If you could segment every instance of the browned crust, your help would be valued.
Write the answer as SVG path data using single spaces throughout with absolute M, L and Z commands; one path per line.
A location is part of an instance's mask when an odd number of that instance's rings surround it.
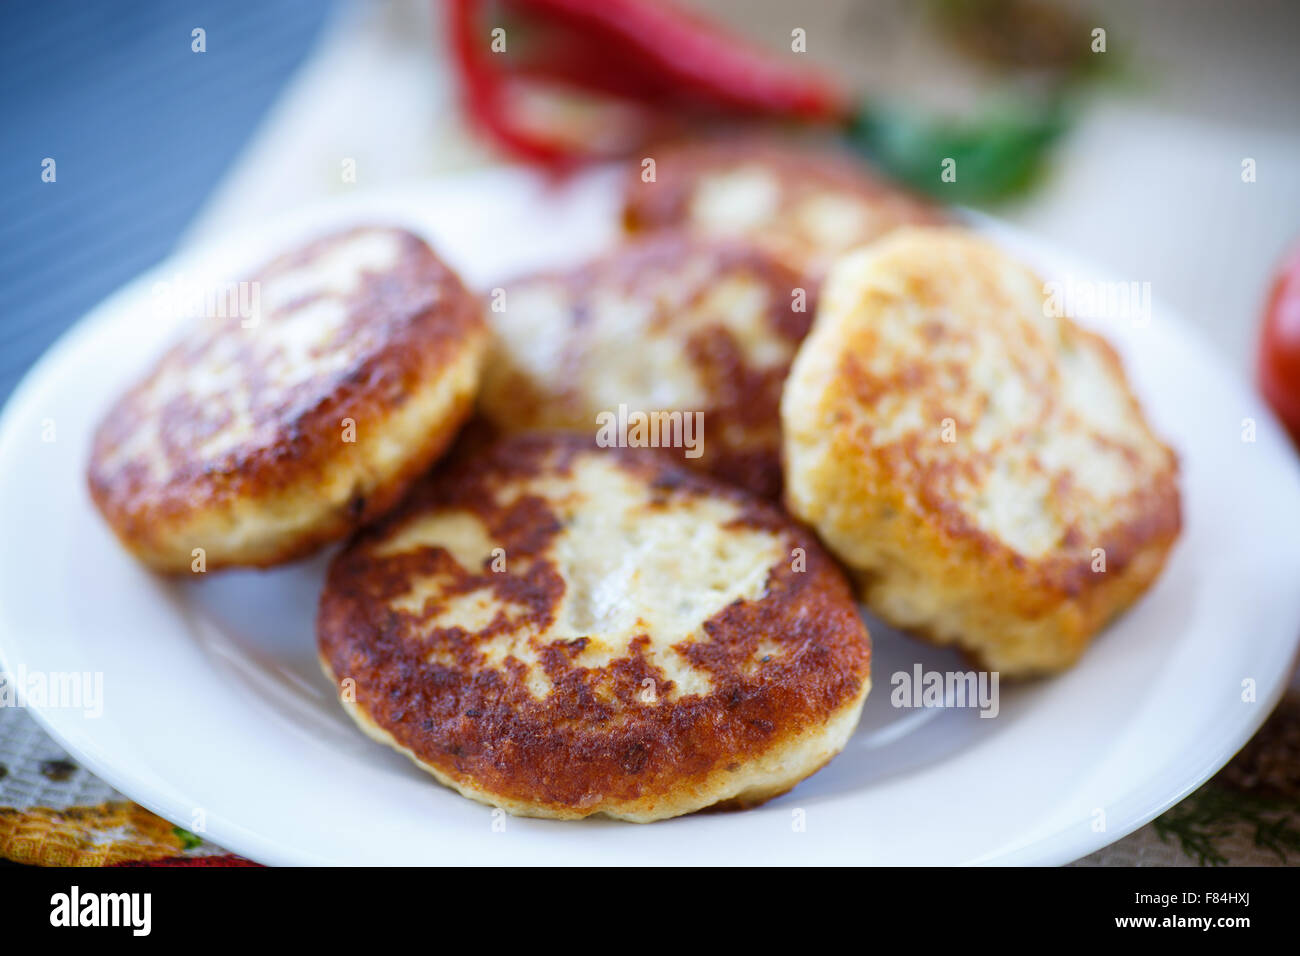
M 1063 547 L 1042 558 L 1029 558 L 981 528 L 948 491 L 953 471 L 962 472 L 973 482 L 977 480 L 976 463 L 996 458 L 996 452 L 981 453 L 971 450 L 944 460 L 923 462 L 916 452 L 921 439 L 914 433 L 895 445 L 873 446 L 870 436 L 851 431 L 846 436 L 857 460 L 873 462 L 873 470 L 891 479 L 873 486 L 884 510 L 913 514 L 929 539 L 946 542 L 943 551 L 949 561 L 960 560 L 984 579 L 1005 578 L 1017 585 L 999 592 L 998 600 L 1012 601 L 1020 613 L 1031 617 L 1066 600 L 1074 600 L 1111 582 L 1143 553 L 1153 548 L 1163 556 L 1182 529 L 1177 456 L 1149 430 L 1137 399 L 1126 389 L 1129 415 L 1142 424 L 1147 440 L 1163 452 L 1168 466 L 1132 493 L 1111 503 L 1113 512 L 1134 516 L 1109 525 L 1101 535 L 1086 536 L 1076 528 L 1067 529 Z M 851 390 L 862 396 L 901 387 L 899 379 L 881 380 L 867 376 L 851 352 L 845 354 L 841 367 Z M 1086 342 L 1097 351 L 1116 378 L 1126 382 L 1122 364 L 1112 347 L 1101 337 L 1062 319 L 1076 342 Z M 1092 548 L 1105 549 L 1107 576 L 1092 572 Z M 1056 503 L 1073 493 L 1068 483 L 1053 485 L 1049 499 Z M 933 389 L 932 385 L 913 380 L 911 387 Z M 897 373 L 906 378 L 908 369 Z
M 704 407 L 649 409 L 643 411 L 696 411 L 704 413 L 705 432 L 702 457 L 684 460 L 680 449 L 668 450 L 677 459 L 769 499 L 779 499 L 781 488 L 779 404 L 782 388 L 797 347 L 809 329 L 816 307 L 815 290 L 805 289 L 804 312 L 792 309 L 793 290 L 804 287 L 801 275 L 746 241 L 696 239 L 682 232 L 670 232 L 624 246 L 575 270 L 529 275 L 504 284 L 508 295 L 535 283 L 563 285 L 570 305 L 568 326 L 550 333 L 566 339 L 560 368 L 578 371 L 583 361 L 584 326 L 601 320 L 593 315 L 595 292 L 613 288 L 633 299 L 653 302 L 661 299 L 657 289 L 665 274 L 694 279 L 687 299 L 692 303 L 707 296 L 715 285 L 729 276 L 752 276 L 769 290 L 769 306 L 761 321 L 770 335 L 784 342 L 789 355 L 784 362 L 760 368 L 747 363 L 740 342 L 722 320 L 687 327 L 676 310 L 660 307 L 653 320 L 657 334 L 681 337 L 681 348 L 699 376 L 709 400 Z M 499 359 L 488 370 L 480 405 L 488 417 L 506 429 L 562 428 L 591 431 L 596 410 L 576 386 L 554 392 Z M 641 343 L 628 341 L 625 348 L 635 352 Z
M 368 433 L 406 402 L 412 391 L 453 364 L 485 329 L 480 303 L 420 237 L 400 229 L 359 227 L 320 238 L 280 257 L 255 272 L 252 281 L 264 281 L 319 257 L 332 245 L 364 232 L 390 232 L 399 237 L 402 252 L 394 267 L 368 274 L 346 302 L 349 315 L 339 338 L 347 343 L 366 331 L 375 334 L 379 345 L 330 376 L 314 376 L 289 390 L 258 381 L 258 368 L 244 368 L 244 384 L 253 391 L 253 427 L 270 426 L 270 440 L 243 443 L 209 460 L 193 454 L 193 444 L 229 423 L 228 411 L 215 407 L 200 407 L 187 395 L 179 396 L 165 408 L 160 429 L 171 473 L 165 482 L 153 481 L 138 460 L 110 470 L 103 462 L 110 451 L 147 425 L 152 413 L 142 405 L 142 394 L 167 365 L 187 366 L 218 336 L 238 333 L 237 322 L 216 331 L 197 330 L 168 350 L 143 381 L 116 401 L 95 432 L 88 472 L 90 495 L 126 546 L 142 554 L 165 552 L 164 529 L 175 528 L 201 512 L 226 511 L 238 503 L 268 498 L 311 484 L 337 455 L 353 453 L 356 447 L 340 441 L 341 421 L 351 417 L 360 436 Z M 472 407 L 472 400 L 461 400 L 443 421 L 431 423 L 425 442 L 410 449 L 409 457 L 388 483 L 346 501 L 329 519 L 283 542 L 282 547 L 248 563 L 264 567 L 308 554 L 389 510 L 449 444 Z
M 781 211 L 786 210 L 795 197 L 814 191 L 829 191 L 859 197 L 883 213 L 893 226 L 941 224 L 952 220 L 942 208 L 880 177 L 860 158 L 825 142 L 781 141 L 751 135 L 667 143 L 646 152 L 656 160 L 654 183 L 643 182 L 640 162 L 630 169 L 624 185 L 623 224 L 628 233 L 691 227 L 690 205 L 702 177 L 744 165 L 760 164 L 772 172 L 782 186 Z M 780 251 L 791 267 L 807 273 L 810 281 L 821 282 L 825 264 L 813 264 L 806 255 L 790 256 L 777 221 L 751 237 Z
M 456 456 L 418 489 L 400 511 L 363 533 L 332 563 L 319 609 L 318 636 L 323 662 L 336 679 L 354 678 L 357 707 L 415 757 L 460 784 L 511 803 L 581 815 L 695 788 L 816 727 L 858 698 L 869 675 L 869 641 L 846 582 L 812 537 L 765 503 L 652 455 L 594 447 L 578 436 L 548 434 L 509 437 L 476 456 Z M 637 696 L 648 677 L 668 694 L 672 684 L 643 653 L 649 637 L 634 639 L 632 653 L 599 668 L 576 667 L 570 658 L 586 640 L 544 647 L 540 659 L 554 689 L 544 700 L 533 697 L 521 681 L 522 665 L 510 657 L 502 670 L 487 667 L 475 642 L 510 626 L 500 614 L 485 631 L 433 630 L 390 606 L 414 575 L 449 574 L 458 577 L 456 591 L 490 587 L 499 598 L 528 608 L 516 628 L 533 634 L 548 625 L 566 586 L 543 553 L 561 527 L 545 499 L 524 496 L 505 510 L 492 506 L 492 491 L 518 478 L 568 471 L 576 455 L 605 455 L 653 489 L 666 509 L 685 496 L 710 495 L 732 499 L 744 509 L 737 523 L 772 530 L 806 552 L 807 570 L 796 573 L 786 561 L 773 567 L 762 599 L 736 602 L 702 624 L 707 639 L 676 645 L 692 665 L 711 674 L 714 692 L 646 705 Z M 463 509 L 476 515 L 510 556 L 510 572 L 460 568 L 442 547 L 378 558 L 370 549 L 405 521 L 429 509 Z M 762 640 L 776 643 L 784 653 L 756 667 L 747 665 Z M 454 655 L 455 665 L 429 662 L 432 649 Z
M 1176 528 L 1148 541 L 1136 552 L 1130 551 L 1122 565 L 1104 575 L 1095 574 L 1087 586 L 1074 593 L 1057 592 L 1054 605 L 1047 593 L 1022 592 L 1020 582 L 1004 567 L 980 578 L 983 587 L 1009 595 L 1011 613 L 1036 617 L 1041 641 L 1053 643 L 1054 660 L 1008 669 L 999 660 L 1005 649 L 992 644 L 977 646 L 972 642 L 959 642 L 955 649 L 978 670 L 1000 671 L 1003 678 L 1014 680 L 1039 678 L 1055 674 L 1076 662 L 1095 635 L 1126 611 L 1159 577 L 1179 533 Z M 953 638 L 926 626 L 899 624 L 894 625 L 913 637 L 936 646 L 953 646 Z M 865 603 L 870 603 L 871 575 L 861 573 L 858 578 Z M 996 599 L 990 602 L 990 609 L 1006 606 L 1008 602 Z

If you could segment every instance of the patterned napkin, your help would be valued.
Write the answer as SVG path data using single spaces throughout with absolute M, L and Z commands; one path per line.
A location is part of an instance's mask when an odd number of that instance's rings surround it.
M 21 707 L 0 707 L 0 858 L 19 864 L 54 866 L 181 865 L 256 865 L 206 842 L 198 835 L 176 826 L 132 802 L 74 762 Z

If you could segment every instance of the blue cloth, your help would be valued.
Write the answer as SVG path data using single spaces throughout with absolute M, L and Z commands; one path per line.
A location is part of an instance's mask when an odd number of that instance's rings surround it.
M 164 257 L 249 138 L 285 83 L 310 51 L 333 5 L 323 0 L 118 0 L 12 0 L 0 4 L 0 100 L 3 104 L 3 149 L 0 153 L 0 400 L 6 399 L 27 368 L 66 329 L 107 294 Z M 206 53 L 192 52 L 192 29 L 206 30 Z M 56 182 L 42 182 L 43 160 L 55 159 Z

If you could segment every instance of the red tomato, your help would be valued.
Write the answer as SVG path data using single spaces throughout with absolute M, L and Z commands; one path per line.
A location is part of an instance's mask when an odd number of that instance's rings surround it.
M 1266 308 L 1260 346 L 1258 372 L 1261 392 L 1285 425 L 1296 443 L 1300 445 L 1300 243 L 1283 260 L 1275 277 Z

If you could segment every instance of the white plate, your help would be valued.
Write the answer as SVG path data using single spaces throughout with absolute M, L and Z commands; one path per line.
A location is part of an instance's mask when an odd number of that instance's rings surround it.
M 175 331 L 150 305 L 155 281 L 237 274 L 283 242 L 327 225 L 359 220 L 403 222 L 424 233 L 473 282 L 485 288 L 511 272 L 579 258 L 611 240 L 615 197 L 606 173 L 556 191 L 519 172 L 496 172 L 330 202 L 267 229 L 167 263 L 113 296 L 64 337 L 27 376 L 0 418 L 0 653 L 10 674 L 103 672 L 102 715 L 46 705 L 31 712 L 81 763 L 146 807 L 234 851 L 265 863 L 1064 863 L 1102 847 L 1148 821 L 1210 776 L 1248 739 L 1280 696 L 1300 631 L 1300 471 L 1271 416 L 1186 328 L 1156 305 L 1151 323 L 1105 322 L 1153 421 L 1182 455 L 1185 531 L 1160 582 L 1134 609 L 1100 636 L 1076 669 L 1053 680 L 1002 689 L 999 716 L 982 720 L 975 710 L 903 710 L 890 706 L 891 674 L 920 662 L 929 670 L 965 669 L 955 656 L 891 633 L 873 621 L 875 686 L 858 731 L 841 757 L 791 793 L 751 812 L 691 816 L 650 826 L 509 819 L 495 827 L 492 811 L 437 785 L 404 758 L 363 737 L 343 714 L 314 660 L 314 609 L 326 557 L 270 572 L 237 572 L 168 583 L 142 570 L 118 547 L 90 504 L 82 479 L 89 437 L 102 410 Z M 1096 273 L 990 222 L 980 222 L 1054 278 L 1094 278 Z M 1241 440 L 1245 418 L 1257 421 L 1257 441 Z M 1254 702 L 1242 700 L 1245 681 L 1254 681 Z

